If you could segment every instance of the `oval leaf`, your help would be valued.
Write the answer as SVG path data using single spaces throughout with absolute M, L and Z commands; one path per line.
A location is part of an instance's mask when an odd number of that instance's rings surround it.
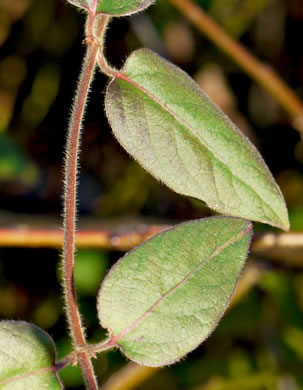
M 55 346 L 49 335 L 41 329 L 29 323 L 13 321 L 2 321 L 0 324 L 0 386 L 1 390 L 39 390 L 43 389 L 54 390 L 59 390 L 63 388 L 57 376 L 53 370 L 55 359 Z
M 175 362 L 200 344 L 213 331 L 229 302 L 245 260 L 251 237 L 252 226 L 250 222 L 235 218 L 215 217 L 182 224 L 155 236 L 126 255 L 114 266 L 102 284 L 98 299 L 98 311 L 101 325 L 109 330 L 111 337 L 108 344 L 119 346 L 131 360 L 149 366 L 161 366 Z
M 96 10 L 96 13 L 100 13 L 115 16 L 124 16 L 139 12 L 150 6 L 154 0 L 66 0 L 76 6 L 89 10 Z
M 289 226 L 287 211 L 283 197 L 278 187 L 259 153 L 251 143 L 209 99 L 192 79 L 178 68 L 147 49 L 140 49 L 129 57 L 124 68 L 109 85 L 106 96 L 106 112 L 115 135 L 124 148 L 150 173 L 178 193 L 205 201 L 209 207 L 221 213 L 245 218 L 270 224 L 287 230 Z

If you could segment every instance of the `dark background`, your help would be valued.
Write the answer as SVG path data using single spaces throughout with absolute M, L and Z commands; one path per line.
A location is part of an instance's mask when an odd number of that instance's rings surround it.
M 62 0 L 0 0 L 0 227 L 27 225 L 60 226 L 62 209 L 62 170 L 66 132 L 71 104 L 84 51 L 82 26 L 85 16 Z M 255 286 L 226 315 L 213 335 L 185 360 L 159 372 L 141 385 L 142 389 L 202 389 L 206 390 L 245 389 L 278 389 L 292 390 L 303 388 L 302 362 L 303 358 L 303 273 L 300 264 L 291 267 L 286 255 L 279 264 L 260 258 L 251 260 L 261 271 Z M 136 16 L 114 19 L 107 32 L 106 51 L 110 64 L 120 68 L 131 51 L 143 46 L 149 47 L 175 63 L 190 74 L 255 143 L 279 184 L 287 202 L 293 231 L 303 231 L 303 145 L 288 116 L 274 99 L 228 58 L 210 43 L 166 1 L 159 0 L 149 10 Z M 160 184 L 129 158 L 113 137 L 103 111 L 103 100 L 107 79 L 98 72 L 94 82 L 86 117 L 80 161 L 79 214 L 89 220 L 110 222 L 118 217 L 127 225 L 128 221 L 176 222 L 211 215 L 211 211 L 199 202 L 179 196 Z M 198 0 L 200 5 L 262 61 L 272 66 L 299 96 L 303 97 L 303 1 L 296 0 Z M 47 330 L 55 338 L 60 358 L 70 351 L 62 307 L 59 264 L 60 252 L 54 249 L 32 249 L 5 247 L 0 249 L 0 314 L 2 318 L 28 320 Z M 81 249 L 78 253 L 76 275 L 80 304 L 86 323 L 90 341 L 101 340 L 104 334 L 96 319 L 95 296 L 106 271 L 121 256 L 122 252 Z M 127 362 L 117 351 L 100 355 L 96 362 L 96 370 L 102 383 Z M 81 388 L 81 377 L 78 368 L 69 368 L 61 375 L 67 387 Z M 261 224 L 254 227 L 257 232 L 271 229 Z

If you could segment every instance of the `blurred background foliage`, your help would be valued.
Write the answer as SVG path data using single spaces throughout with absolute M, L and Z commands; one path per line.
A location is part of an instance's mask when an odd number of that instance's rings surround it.
M 66 128 L 73 95 L 84 49 L 82 29 L 83 15 L 62 0 L 0 0 L 0 227 L 5 227 L 11 216 L 25 215 L 29 225 L 36 216 L 46 224 L 54 218 L 58 226 L 62 207 L 62 168 Z M 171 367 L 157 371 L 137 389 L 254 390 L 290 390 L 303 389 L 303 268 L 290 266 L 286 255 L 282 265 L 257 257 L 251 261 L 259 270 L 252 289 L 232 306 L 212 336 L 186 359 Z M 229 59 L 210 43 L 165 0 L 159 0 L 146 12 L 131 17 L 114 20 L 110 25 L 107 36 L 107 56 L 114 66 L 120 67 L 131 51 L 144 45 L 154 50 L 177 64 L 194 77 L 199 84 L 250 138 L 260 150 L 279 184 L 288 204 L 293 231 L 303 231 L 303 144 L 298 133 L 293 129 L 287 116 L 276 101 Z M 176 195 L 156 181 L 128 157 L 112 136 L 103 112 L 103 92 L 108 80 L 99 73 L 95 80 L 87 113 L 80 160 L 79 213 L 89 219 L 110 221 L 118 216 L 143 221 L 149 220 L 169 223 L 206 216 L 212 214 L 202 203 Z M 265 63 L 272 66 L 299 95 L 303 97 L 303 49 L 299 37 L 303 37 L 303 4 L 301 0 L 195 0 L 231 35 Z M 47 330 L 56 340 L 59 358 L 68 353 L 71 347 L 66 334 L 60 283 L 60 252 L 54 249 L 0 248 L 0 317 L 28 320 Z M 81 309 L 84 315 L 90 341 L 100 340 L 105 336 L 96 318 L 95 296 L 106 271 L 122 254 L 116 251 L 101 252 L 95 249 L 82 249 L 77 252 L 76 281 Z M 95 362 L 97 373 L 102 383 L 127 363 L 118 351 L 101 354 Z M 68 367 L 61 374 L 67 388 L 84 388 L 78 368 Z M 255 230 L 270 229 L 257 224 Z

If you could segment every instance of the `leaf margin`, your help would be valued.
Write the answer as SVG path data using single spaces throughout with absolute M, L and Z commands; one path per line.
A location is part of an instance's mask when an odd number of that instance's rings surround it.
M 105 110 L 108 121 L 112 129 L 113 134 L 125 151 L 136 161 L 150 174 L 156 179 L 173 191 L 181 195 L 195 198 L 205 203 L 210 208 L 224 215 L 237 217 L 251 220 L 267 224 L 289 231 L 290 226 L 287 208 L 283 195 L 280 189 L 268 167 L 260 153 L 255 146 L 216 104 L 205 94 L 194 80 L 184 71 L 172 63 L 164 59 L 156 53 L 149 49 L 141 48 L 132 52 L 126 60 L 123 67 L 109 82 L 106 89 L 105 100 Z M 247 215 L 242 215 L 239 213 L 234 213 L 230 210 L 225 210 L 221 207 L 216 207 L 209 205 L 207 201 L 201 197 L 200 198 L 174 188 L 174 185 L 168 184 L 158 173 L 152 172 L 147 163 L 143 162 L 128 150 L 128 145 L 123 141 L 115 130 L 114 115 L 110 115 L 111 107 L 114 106 L 110 100 L 110 88 L 114 86 L 116 81 L 124 81 L 133 86 L 147 96 L 154 102 L 160 105 L 161 110 L 165 105 L 159 99 L 151 94 L 151 93 L 127 76 L 125 72 L 130 61 L 137 55 L 146 54 L 156 57 L 160 61 L 165 62 L 166 66 L 177 71 L 194 87 L 200 92 L 217 111 L 218 114 L 221 115 L 221 121 L 226 123 L 250 149 L 258 163 L 262 169 L 262 174 L 267 176 L 267 181 L 274 187 L 276 192 L 275 196 L 279 197 L 281 209 L 279 213 L 274 210 L 269 203 L 265 201 L 255 188 L 250 185 L 234 174 L 232 176 L 239 180 L 252 189 L 256 196 L 260 198 L 262 203 L 271 208 L 274 213 L 277 217 L 276 221 L 265 218 L 254 217 Z M 166 112 L 171 114 L 170 110 L 165 107 Z M 211 148 L 210 153 L 215 154 Z M 124 117 L 124 108 L 122 108 L 123 114 Z M 196 133 L 191 133 L 196 137 Z M 122 90 L 119 84 L 120 91 Z M 218 161 L 223 162 L 219 159 Z
M 0 328 L 3 323 L 12 325 L 14 324 L 26 326 L 28 328 L 32 328 L 39 336 L 44 338 L 44 342 L 47 342 L 52 349 L 53 357 L 53 362 L 51 366 L 47 367 L 42 367 L 39 369 L 27 374 L 19 374 L 4 380 L 0 380 L 0 386 L 15 382 L 17 382 L 21 379 L 45 373 L 52 373 L 56 381 L 58 386 L 60 386 L 60 390 L 64 390 L 64 388 L 60 378 L 58 374 L 58 371 L 54 370 L 56 359 L 57 354 L 56 347 L 55 343 L 52 337 L 43 329 L 32 323 L 20 320 L 21 321 L 13 320 L 0 320 Z M 42 344 L 44 343 L 41 340 L 38 341 Z
M 74 6 L 83 10 L 85 10 L 88 12 L 93 11 L 97 15 L 103 14 L 104 15 L 108 15 L 112 17 L 116 17 L 129 16 L 143 11 L 153 4 L 156 0 L 140 0 L 140 5 L 134 7 L 130 7 L 128 11 L 121 12 L 117 11 L 113 11 L 111 12 L 104 10 L 104 5 L 102 4 L 102 0 L 94 0 L 94 4 L 91 8 L 89 5 L 85 6 L 84 4 L 81 4 L 81 0 L 66 0 L 68 3 Z
M 190 353 L 204 343 L 216 329 L 220 321 L 224 315 L 228 307 L 236 289 L 242 274 L 245 265 L 247 261 L 248 256 L 253 235 L 253 225 L 251 221 L 243 218 L 230 216 L 212 216 L 210 217 L 186 221 L 168 228 L 156 234 L 123 255 L 109 270 L 102 283 L 97 296 L 97 309 L 98 319 L 101 326 L 103 328 L 107 331 L 108 335 L 104 343 L 107 347 L 112 348 L 116 347 L 130 360 L 140 365 L 151 367 L 164 367 L 175 363 L 186 357 Z M 176 358 L 162 364 L 156 364 L 146 363 L 141 360 L 137 360 L 130 356 L 123 346 L 118 342 L 120 334 L 117 337 L 113 336 L 113 330 L 104 325 L 101 313 L 101 307 L 99 308 L 99 302 L 103 287 L 107 280 L 118 265 L 130 254 L 136 251 L 138 248 L 143 246 L 157 237 L 171 231 L 180 226 L 184 226 L 193 222 L 198 222 L 208 220 L 221 220 L 219 219 L 237 220 L 242 221 L 247 223 L 247 227 L 243 233 L 242 237 L 238 240 L 236 242 L 248 235 L 248 242 L 246 248 L 245 255 L 243 258 L 242 264 L 237 275 L 236 281 L 229 297 L 227 300 L 223 310 L 222 310 L 217 318 L 217 320 L 207 335 L 188 351 Z

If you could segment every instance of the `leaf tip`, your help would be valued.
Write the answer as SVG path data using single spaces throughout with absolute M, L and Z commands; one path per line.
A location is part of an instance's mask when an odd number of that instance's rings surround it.
M 287 219 L 284 223 L 284 224 L 281 225 L 281 229 L 282 229 L 287 232 L 290 230 L 290 224 L 288 216 Z
M 280 216 L 278 223 L 274 225 L 273 223 L 273 226 L 275 226 L 285 231 L 289 231 L 290 229 L 290 223 L 287 208 L 285 204 L 284 203 L 283 215 L 281 211 Z
M 253 229 L 253 225 L 251 221 L 247 221 L 247 226 L 245 230 L 243 232 L 243 236 L 247 234 L 248 233 L 252 234 Z

